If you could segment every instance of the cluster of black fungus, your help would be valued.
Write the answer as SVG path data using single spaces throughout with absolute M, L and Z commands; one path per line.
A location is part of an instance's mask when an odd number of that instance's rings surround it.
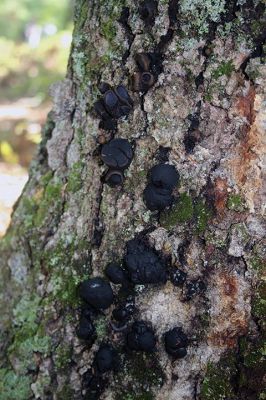
M 130 332 L 128 332 L 126 339 L 127 345 L 131 350 L 147 352 L 151 352 L 155 349 L 156 343 L 156 339 L 153 330 L 143 321 L 137 321 L 135 322 L 134 322 L 131 328 Z
M 139 71 L 134 74 L 133 79 L 133 90 L 140 92 L 146 92 L 153 86 L 157 79 L 158 75 L 161 71 L 161 55 L 154 53 L 138 53 L 136 57 L 136 61 Z
M 99 127 L 103 129 L 112 131 L 116 130 L 117 126 L 117 119 L 124 116 L 128 116 L 132 110 L 133 106 L 133 102 L 131 98 L 128 93 L 127 89 L 122 85 L 117 86 L 116 88 L 113 88 L 108 84 L 104 82 L 100 85 L 99 89 L 103 96 L 100 100 L 96 101 L 94 105 L 94 108 L 96 112 L 101 119 Z
M 178 358 L 182 358 L 186 356 L 187 352 L 188 339 L 187 336 L 180 327 L 176 327 L 171 330 L 165 333 L 164 338 L 166 352 L 176 359 Z
M 187 300 L 191 300 L 193 297 L 202 293 L 206 290 L 206 286 L 204 282 L 200 280 L 196 279 L 195 280 L 191 280 L 191 281 L 186 283 L 185 290 L 185 299 Z
M 132 160 L 133 156 L 133 150 L 128 140 L 121 138 L 117 138 L 110 141 L 102 147 L 101 154 L 101 158 L 104 163 L 109 167 L 109 169 L 105 177 L 105 181 L 112 187 L 122 184 L 124 179 L 123 170 L 127 168 L 130 164 Z
M 166 283 L 166 271 L 165 264 L 161 258 L 151 249 L 145 245 L 142 241 L 137 239 L 133 239 L 127 243 L 127 249 L 125 258 L 125 262 L 129 275 L 131 281 L 135 284 L 145 284 Z
M 179 175 L 174 166 L 172 165 L 162 163 L 155 166 L 150 170 L 149 175 L 149 182 L 144 191 L 144 200 L 147 207 L 150 211 L 161 210 L 171 205 L 173 201 L 173 197 L 172 193 L 174 188 L 177 184 L 179 180 Z

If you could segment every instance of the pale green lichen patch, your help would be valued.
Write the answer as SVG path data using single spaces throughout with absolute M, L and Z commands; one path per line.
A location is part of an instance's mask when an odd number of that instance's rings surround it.
M 16 374 L 11 370 L 4 368 L 0 369 L 0 400 L 26 400 L 30 398 L 32 393 L 30 387 L 31 381 L 29 377 L 25 376 Z
M 95 327 L 96 333 L 98 340 L 103 340 L 107 335 L 108 327 L 108 323 L 105 317 L 99 317 L 95 322 Z
M 193 204 L 192 199 L 189 194 L 185 193 L 181 193 L 176 203 L 174 204 L 170 210 L 164 211 L 161 215 L 160 220 L 160 224 L 167 229 L 169 229 L 173 227 L 179 223 L 184 223 L 192 219 L 193 215 Z
M 203 35 L 208 33 L 209 27 L 211 22 L 219 22 L 222 16 L 225 12 L 226 3 L 225 0 L 219 0 L 215 1 L 211 0 L 181 0 L 179 4 L 182 13 L 182 17 L 186 19 L 186 23 L 191 31 L 196 29 L 199 35 Z

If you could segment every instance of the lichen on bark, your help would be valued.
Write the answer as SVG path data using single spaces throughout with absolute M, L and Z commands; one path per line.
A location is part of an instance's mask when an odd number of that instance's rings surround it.
M 115 1 L 80 1 L 76 3 L 73 40 L 66 79 L 50 88 L 55 103 L 46 123 L 38 153 L 32 163 L 29 180 L 14 210 L 11 226 L 1 244 L 1 292 L 0 399 L 81 399 L 84 394 L 84 378 L 102 341 L 111 340 L 119 351 L 125 368 L 110 376 L 102 398 L 107 399 L 263 399 L 263 355 L 262 342 L 265 337 L 265 325 L 262 321 L 265 308 L 263 225 L 263 177 L 262 173 L 263 135 L 265 128 L 265 80 L 264 49 L 262 33 L 265 28 L 265 5 L 259 0 L 235 1 L 159 0 L 153 26 L 146 25 L 139 14 L 139 2 Z M 125 353 L 123 333 L 114 332 L 109 322 L 112 308 L 96 321 L 97 339 L 90 348 L 75 335 L 81 303 L 76 291 L 80 281 L 91 276 L 103 275 L 106 263 L 123 258 L 127 241 L 141 234 L 173 268 L 180 268 L 187 273 L 188 281 L 200 279 L 207 285 L 205 292 L 186 302 L 184 289 L 171 285 L 136 287 L 134 293 L 139 318 L 153 324 L 159 346 L 155 357 Z M 120 188 L 110 188 L 101 181 L 105 171 L 99 156 L 99 140 L 110 140 L 109 134 L 99 128 L 99 121 L 93 110 L 93 104 L 100 96 L 98 85 L 103 80 L 115 86 L 121 83 L 127 87 L 134 101 L 134 110 L 127 120 L 119 120 L 116 136 L 125 138 L 134 144 L 134 158 L 126 173 L 125 184 Z M 162 154 L 180 172 L 180 183 L 175 192 L 175 203 L 160 214 L 148 211 L 142 199 L 148 170 L 161 160 Z M 160 53 L 161 66 L 156 83 L 146 94 L 132 92 L 132 76 L 137 70 L 135 55 L 141 52 Z M 163 349 L 162 333 L 180 324 L 190 338 L 187 357 L 173 362 Z

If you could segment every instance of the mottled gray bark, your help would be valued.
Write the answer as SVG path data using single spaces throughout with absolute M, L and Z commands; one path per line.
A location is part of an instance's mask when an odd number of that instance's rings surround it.
M 100 343 L 107 340 L 113 343 L 120 353 L 122 366 L 119 372 L 106 374 L 107 383 L 101 399 L 169 399 L 173 400 L 212 399 L 264 399 L 266 394 L 263 390 L 263 340 L 265 329 L 262 320 L 265 303 L 265 289 L 263 285 L 263 152 L 265 125 L 265 66 L 263 62 L 263 40 L 265 29 L 264 5 L 262 1 L 159 0 L 154 20 L 146 24 L 139 16 L 139 3 L 122 0 L 98 1 L 80 1 L 76 4 L 74 33 L 67 78 L 50 89 L 55 102 L 43 131 L 43 140 L 31 166 L 29 182 L 16 206 L 8 233 L 1 243 L 1 297 L 0 400 L 91 398 L 85 389 L 87 372 Z M 168 281 L 166 285 L 135 287 L 135 300 L 138 311 L 135 318 L 151 322 L 158 338 L 157 351 L 154 355 L 131 354 L 125 351 L 123 333 L 114 332 L 109 322 L 112 308 L 96 320 L 97 339 L 91 347 L 77 338 L 75 333 L 79 312 L 78 285 L 85 277 L 103 275 L 106 263 L 123 258 L 126 242 L 140 234 L 175 268 L 180 268 L 187 273 L 188 281 L 199 278 L 206 284 L 206 291 L 186 301 L 183 288 L 175 287 Z M 116 136 L 126 138 L 135 145 L 134 158 L 127 172 L 123 188 L 110 188 L 100 180 L 106 170 L 99 157 L 99 143 L 109 139 L 108 133 L 99 129 L 99 121 L 93 111 L 93 103 L 101 96 L 97 88 L 100 81 L 106 81 L 113 85 L 123 83 L 129 90 L 134 102 L 134 111 L 127 120 L 119 120 Z M 169 162 L 175 165 L 181 176 L 174 206 L 160 214 L 149 212 L 143 201 L 147 172 L 163 155 L 167 154 Z M 135 55 L 141 52 L 160 52 L 163 67 L 154 86 L 146 94 L 132 93 L 132 77 L 137 70 Z M 172 361 L 163 348 L 162 334 L 173 326 L 181 326 L 190 338 L 187 357 Z

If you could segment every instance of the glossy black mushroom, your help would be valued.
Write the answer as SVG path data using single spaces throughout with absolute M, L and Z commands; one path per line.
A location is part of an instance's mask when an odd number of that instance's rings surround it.
M 153 331 L 145 322 L 141 321 L 138 321 L 132 324 L 131 330 L 127 335 L 126 341 L 128 346 L 131 350 L 147 352 L 150 352 L 154 351 L 156 344 L 156 339 Z
M 108 264 L 105 270 L 105 273 L 106 275 L 112 283 L 117 284 L 123 284 L 127 282 L 127 275 L 125 271 L 126 270 L 123 270 L 119 264 L 113 262 L 113 263 Z
M 158 210 L 160 211 L 172 204 L 173 200 L 172 192 L 174 188 L 177 184 L 179 180 L 179 175 L 174 166 L 167 164 L 162 163 L 153 167 L 149 172 L 148 177 L 150 182 L 146 187 L 143 194 L 144 201 L 148 209 L 152 211 Z
M 143 195 L 144 201 L 148 209 L 152 211 L 159 210 L 159 211 L 171 205 L 173 201 L 172 191 L 168 189 L 158 188 L 156 187 L 152 184 L 148 184 L 145 189 Z
M 96 353 L 94 362 L 98 372 L 100 373 L 104 373 L 113 369 L 116 368 L 118 360 L 117 358 L 117 354 L 116 350 L 110 345 L 108 344 L 105 344 L 101 345 L 97 353 Z
M 104 105 L 106 109 L 111 116 L 115 118 L 119 118 L 121 115 L 119 104 L 119 99 L 113 90 L 107 90 L 104 94 Z
M 150 177 L 151 183 L 155 186 L 159 188 L 167 189 L 171 189 L 171 190 L 178 184 L 179 178 L 179 174 L 174 166 L 169 164 L 161 163 L 151 168 L 150 173 Z
M 127 90 L 126 89 L 123 85 L 119 85 L 115 90 L 115 93 L 119 99 L 121 103 L 130 107 L 130 109 L 133 105 L 133 102 L 129 95 Z
M 176 359 L 185 357 L 187 353 L 186 349 L 188 344 L 188 340 L 187 336 L 180 327 L 176 327 L 171 330 L 167 331 L 164 336 L 164 339 L 166 352 Z
M 113 187 L 118 186 L 123 184 L 124 178 L 123 172 L 119 170 L 114 170 L 112 169 L 108 171 L 104 179 L 107 184 L 111 187 Z
M 114 298 L 112 289 L 110 285 L 107 281 L 100 277 L 96 277 L 88 280 L 83 281 L 80 285 L 79 290 L 80 297 L 86 302 L 98 310 L 108 308 L 112 303 Z
M 129 274 L 130 280 L 135 284 L 140 284 L 165 283 L 166 279 L 166 270 L 164 261 L 154 252 L 154 250 L 148 247 L 140 240 L 135 239 L 127 242 L 127 250 L 125 258 L 125 264 Z
M 77 337 L 83 340 L 91 340 L 95 334 L 95 328 L 90 318 L 91 317 L 87 317 L 84 315 L 82 315 L 80 319 L 79 325 L 76 331 Z
M 176 268 L 172 268 L 170 271 L 169 276 L 170 274 L 170 280 L 174 286 L 181 286 L 185 283 L 187 275 L 186 273 L 181 270 Z
M 186 283 L 185 290 L 185 298 L 186 300 L 190 300 L 195 296 L 201 294 L 206 290 L 206 286 L 204 282 L 200 280 L 196 279 L 195 280 L 191 280 L 191 281 Z
M 103 162 L 110 168 L 123 169 L 127 168 L 130 164 L 133 157 L 133 151 L 131 146 L 128 140 L 120 138 L 112 140 L 108 143 L 102 147 L 101 156 Z

